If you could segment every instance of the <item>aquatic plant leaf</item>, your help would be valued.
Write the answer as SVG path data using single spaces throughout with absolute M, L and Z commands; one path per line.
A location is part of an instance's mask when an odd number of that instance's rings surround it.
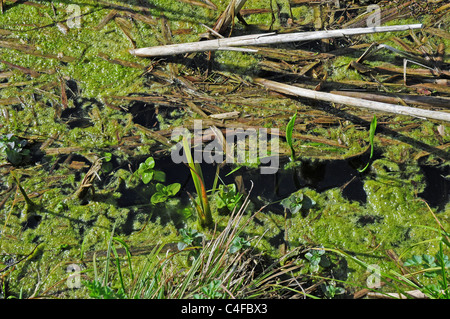
M 436 265 L 435 262 L 435 257 L 425 254 L 422 255 L 423 260 L 426 264 L 430 266 L 434 266 Z
M 151 198 L 151 203 L 153 204 L 162 203 L 160 202 L 165 202 L 167 200 L 168 196 L 162 193 L 158 192 L 154 194 L 153 194 Z
M 168 185 L 166 188 L 167 193 L 169 196 L 173 196 L 177 194 L 181 188 L 181 184 L 177 183 L 175 183 Z
M 154 172 L 152 171 L 148 172 L 146 172 L 141 175 L 142 181 L 146 184 L 148 184 L 153 178 Z
M 7 149 L 6 152 L 7 158 L 10 163 L 14 165 L 20 164 L 22 157 L 17 151 L 9 149 Z
M 154 170 L 155 162 L 153 158 L 152 157 L 148 157 L 143 163 L 140 163 L 139 167 L 136 173 L 139 175 L 144 183 L 147 184 L 153 179 L 160 182 L 164 182 L 166 176 L 164 172 L 156 170 Z
M 238 236 L 236 236 L 233 240 L 230 247 L 229 252 L 232 254 L 242 249 L 248 248 L 250 247 L 250 243 L 246 240 L 245 239 Z
M 178 183 L 174 183 L 167 186 L 165 186 L 161 183 L 157 183 L 156 188 L 156 192 L 152 195 L 151 200 L 152 204 L 154 204 L 167 201 L 169 197 L 173 196 L 177 194 L 181 187 L 181 184 Z
M 155 162 L 153 158 L 154 157 L 150 157 L 146 159 L 145 163 L 147 168 L 154 168 L 155 164 Z
M 155 187 L 157 192 L 164 192 L 165 188 L 166 187 L 162 184 L 161 183 L 157 183 Z
M 237 205 L 240 205 L 243 195 L 237 192 L 236 184 L 229 184 L 227 185 L 219 185 L 218 191 L 214 194 L 214 198 L 216 203 L 216 205 L 219 210 L 223 210 L 225 207 L 228 212 L 233 211 Z
M 182 250 L 187 247 L 191 245 L 195 246 L 200 244 L 202 239 L 203 235 L 202 233 L 197 232 L 197 230 L 192 228 L 182 228 L 184 229 L 180 229 L 181 240 L 177 243 L 178 250 Z
M 4 152 L 4 156 L 6 155 L 7 160 L 13 165 L 17 165 L 21 163 L 25 156 L 29 156 L 30 150 L 22 148 L 27 145 L 27 140 L 20 140 L 12 134 L 8 134 L 4 135 L 0 138 L 0 152 Z
M 201 228 L 208 227 L 212 227 L 213 223 L 213 220 L 210 208 L 203 177 L 201 167 L 199 163 L 194 163 L 190 149 L 190 145 L 184 136 L 182 140 L 183 147 L 194 184 L 196 190 L 199 198 L 199 205 L 195 204 L 197 210 L 198 216 L 199 224 Z
M 102 158 L 104 162 L 110 162 L 112 158 L 112 154 L 110 152 L 106 152 L 104 153 L 103 154 L 103 158 Z
M 374 115 L 372 120 L 371 123 L 369 131 L 369 141 L 371 149 L 369 160 L 365 167 L 362 169 L 358 169 L 358 171 L 362 173 L 363 172 L 368 168 L 370 164 L 370 160 L 371 160 L 373 156 L 374 144 L 374 137 L 377 125 L 377 119 L 375 115 Z
M 422 264 L 422 257 L 419 255 L 413 255 L 412 257 L 404 262 L 404 266 L 408 266 L 406 267 L 413 266 L 417 266 Z
M 280 203 L 284 208 L 289 210 L 292 214 L 297 214 L 300 210 L 305 211 L 306 211 L 313 207 L 316 203 L 314 200 L 300 192 L 294 192 L 288 197 L 282 200 Z
M 293 117 L 290 120 L 286 128 L 286 140 L 291 150 L 291 160 L 294 161 L 295 161 L 296 155 L 295 157 L 295 152 L 293 146 L 292 138 L 293 130 L 294 127 L 297 114 L 296 112 Z
M 154 180 L 160 182 L 165 182 L 166 178 L 166 176 L 165 172 L 157 170 L 153 171 L 154 174 L 153 177 Z

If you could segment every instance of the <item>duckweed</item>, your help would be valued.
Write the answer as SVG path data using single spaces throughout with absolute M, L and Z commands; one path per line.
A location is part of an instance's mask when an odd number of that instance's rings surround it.
M 53 23 L 51 5 L 45 2 L 35 6 L 23 4 L 11 5 L 0 18 L 0 28 L 13 31 L 11 39 L 18 39 L 37 50 L 35 55 L 1 47 L 2 60 L 41 72 L 36 80 L 16 70 L 8 80 L 12 83 L 28 81 L 26 86 L 11 86 L 0 89 L 0 98 L 25 97 L 22 104 L 0 108 L 9 114 L 0 124 L 0 134 L 14 133 L 29 138 L 34 157 L 19 167 L 9 167 L 1 160 L 0 194 L 10 197 L 2 203 L 0 222 L 0 268 L 34 252 L 8 272 L 8 296 L 19 296 L 21 289 L 25 298 L 42 294 L 65 298 L 84 298 L 89 294 L 85 288 L 71 289 L 61 284 L 68 275 L 66 270 L 69 264 L 83 265 L 79 252 L 104 251 L 107 247 L 107 239 L 114 225 L 117 234 L 134 247 L 176 242 L 180 239 L 179 229 L 192 222 L 183 217 L 182 211 L 189 205 L 179 197 L 167 202 L 164 207 L 149 204 L 155 190 L 153 184 L 143 185 L 134 173 L 147 157 L 153 156 L 158 143 L 134 127 L 133 116 L 125 111 L 128 105 L 125 101 L 118 109 L 104 106 L 105 97 L 153 92 L 171 94 L 173 87 L 159 87 L 143 76 L 143 68 L 126 66 L 109 62 L 101 57 L 102 52 L 110 58 L 148 66 L 155 61 L 136 58 L 127 52 L 133 46 L 113 20 L 96 32 L 95 27 L 111 11 L 94 1 L 78 1 L 82 10 L 81 28 L 72 28 L 65 36 Z M 281 245 L 286 237 L 288 248 L 319 245 L 346 250 L 373 263 L 387 268 L 393 266 L 385 257 L 385 250 L 392 249 L 400 253 L 412 247 L 411 254 L 420 254 L 426 249 L 431 256 L 436 249 L 431 242 L 424 248 L 413 245 L 430 238 L 430 233 L 417 225 L 437 226 L 420 195 L 428 184 L 415 158 L 422 150 L 394 138 L 388 145 L 376 134 L 374 147 L 384 155 L 372 163 L 370 171 L 360 177 L 367 198 L 365 203 L 346 199 L 338 187 L 319 192 L 308 186 L 298 190 L 316 203 L 306 212 L 285 216 L 270 205 L 247 226 L 245 233 L 249 236 L 262 236 L 255 247 L 272 257 L 279 257 Z M 172 42 L 185 42 L 197 40 L 197 34 L 205 31 L 199 22 L 212 26 L 219 13 L 203 8 L 194 9 L 180 1 L 153 0 L 149 13 L 158 18 L 165 16 L 171 29 L 191 29 L 190 33 L 173 35 Z M 368 129 L 344 122 L 330 127 L 305 124 L 307 134 L 326 137 L 333 141 L 340 140 L 345 148 L 335 148 L 335 155 L 350 157 L 363 152 L 368 146 Z M 243 77 L 257 73 L 258 55 L 236 52 L 218 52 L 214 62 L 225 72 L 236 72 Z M 262 109 L 246 105 L 232 106 L 245 113 L 256 112 L 268 120 L 260 125 L 267 127 L 284 127 L 286 122 L 276 116 L 282 109 L 294 111 L 300 104 L 289 99 L 276 99 L 261 103 Z M 95 158 L 101 157 L 105 151 L 111 152 L 114 164 L 111 170 L 100 170 L 94 182 L 95 193 L 89 200 L 81 202 L 72 198 Z M 450 142 L 449 135 L 438 136 L 435 122 L 421 122 L 420 127 L 402 132 L 407 137 L 435 147 Z M 136 22 L 131 31 L 138 47 L 158 45 L 166 41 L 160 37 L 161 18 L 155 26 Z M 15 184 L 9 173 L 10 168 L 19 173 L 21 184 L 36 206 L 34 213 L 39 223 L 24 223 L 21 216 L 25 208 L 23 197 L 15 194 Z M 361 80 L 361 75 L 346 66 L 355 57 L 343 56 L 336 59 L 329 67 L 332 80 Z M 155 115 L 162 131 L 186 123 L 185 110 L 172 110 L 168 118 L 160 114 Z M 294 145 L 303 159 L 330 152 L 326 145 L 311 147 L 303 140 L 294 138 Z M 61 110 L 60 99 L 50 88 L 59 86 L 62 80 L 67 82 L 68 108 Z M 313 20 L 312 10 L 300 5 L 292 10 L 294 17 L 306 24 Z M 271 12 L 249 16 L 246 20 L 252 24 L 267 24 L 271 19 Z M 78 151 L 49 154 L 39 148 L 51 139 L 49 148 L 82 148 Z M 444 225 L 449 225 L 450 203 L 440 210 L 433 208 Z M 53 1 L 57 10 L 57 19 L 66 18 L 66 1 Z M 268 1 L 248 0 L 248 8 L 268 8 Z M 366 270 L 351 269 L 351 279 L 361 282 Z M 228 216 L 214 212 L 219 229 L 226 224 Z M 449 165 L 431 154 L 424 162 L 439 163 L 445 168 Z M 399 117 L 386 118 L 387 126 L 396 130 Z M 260 209 L 256 203 L 250 203 L 248 215 Z M 367 37 L 374 41 L 384 41 L 384 34 Z M 70 124 L 74 118 L 83 120 L 83 127 Z M 214 1 L 223 10 L 228 1 Z M 138 267 L 145 257 L 137 256 L 135 262 Z M 73 62 L 66 62 L 60 57 L 73 58 Z M 231 104 L 225 103 L 222 107 L 231 109 Z M 108 1 L 119 5 L 124 1 Z

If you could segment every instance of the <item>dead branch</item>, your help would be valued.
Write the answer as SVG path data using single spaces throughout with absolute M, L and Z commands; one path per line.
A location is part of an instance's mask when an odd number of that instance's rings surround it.
M 433 119 L 450 122 L 450 113 L 427 110 L 411 107 L 379 102 L 358 98 L 334 94 L 306 89 L 273 81 L 260 78 L 255 78 L 254 82 L 262 85 L 268 89 L 276 91 L 281 93 L 309 98 L 319 100 L 365 108 L 377 111 L 385 112 L 423 118 Z
M 408 25 L 402 25 L 375 27 L 357 28 L 336 30 L 332 30 L 305 32 L 282 34 L 269 33 L 239 36 L 230 38 L 216 39 L 204 41 L 159 46 L 129 50 L 131 54 L 142 57 L 147 57 L 164 56 L 189 53 L 206 51 L 233 50 L 250 51 L 250 49 L 239 48 L 243 46 L 253 46 L 284 43 L 303 41 L 341 37 L 374 33 L 387 32 L 403 31 L 422 28 L 422 24 L 410 24 Z M 258 51 L 251 48 L 251 52 L 256 52 Z

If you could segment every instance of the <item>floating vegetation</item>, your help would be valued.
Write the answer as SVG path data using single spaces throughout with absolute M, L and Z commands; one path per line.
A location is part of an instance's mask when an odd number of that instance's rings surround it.
M 443 1 L 347 1 L 345 8 L 338 2 L 292 0 L 279 3 L 258 0 L 212 1 L 208 0 L 100 1 L 85 0 L 70 4 L 66 1 L 0 1 L 0 298 L 380 298 L 448 298 L 448 261 L 450 132 L 448 107 L 450 103 L 449 6 Z M 148 58 L 133 54 L 144 48 L 182 48 L 181 52 Z M 234 159 L 233 163 L 198 160 L 198 149 L 211 151 L 210 158 Z M 175 141 L 173 133 L 180 127 L 194 138 Z M 312 35 L 308 41 L 281 41 L 293 35 Z M 172 156 L 173 149 L 183 151 L 183 162 L 174 162 Z M 259 170 L 270 161 L 271 174 Z M 231 45 L 237 38 L 248 42 Z

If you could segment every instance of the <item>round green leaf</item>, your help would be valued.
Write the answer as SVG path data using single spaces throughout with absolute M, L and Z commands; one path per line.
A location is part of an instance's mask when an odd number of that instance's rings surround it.
M 151 200 L 152 204 L 156 204 L 158 203 L 165 202 L 167 200 L 167 196 L 161 193 L 157 192 L 158 193 L 153 194 L 151 198 Z
M 153 168 L 155 166 L 155 162 L 153 158 L 154 157 L 148 157 L 145 162 L 145 164 L 146 164 L 148 168 Z
M 142 181 L 146 184 L 147 184 L 153 179 L 153 175 L 154 175 L 153 171 L 149 172 L 147 172 L 143 173 L 141 179 L 142 177 Z
M 169 196 L 173 196 L 177 194 L 179 191 L 181 187 L 181 184 L 177 183 L 175 183 L 168 185 L 166 188 L 167 193 Z

